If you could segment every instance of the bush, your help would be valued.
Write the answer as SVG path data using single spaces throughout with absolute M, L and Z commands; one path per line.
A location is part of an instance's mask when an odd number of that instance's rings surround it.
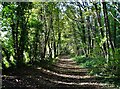
M 90 74 L 94 74 L 103 75 L 103 74 L 106 70 L 105 66 L 106 68 L 106 59 L 101 57 L 91 58 L 93 57 L 85 57 L 84 55 L 82 56 L 76 56 L 74 59 L 81 67 L 90 69 Z

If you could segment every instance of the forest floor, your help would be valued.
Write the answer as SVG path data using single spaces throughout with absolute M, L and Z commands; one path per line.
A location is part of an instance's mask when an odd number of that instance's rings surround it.
M 44 67 L 32 66 L 30 67 L 25 67 L 15 70 L 12 69 L 6 72 L 3 72 L 2 81 L 2 89 L 67 89 L 65 88 L 70 89 L 116 89 L 112 87 L 109 87 L 109 85 L 100 82 L 101 78 L 96 76 L 91 76 L 87 73 L 89 72 L 88 69 L 84 68 L 80 68 L 74 61 L 67 56 L 62 56 L 64 57 L 59 58 L 59 60 L 54 64 L 50 66 Z

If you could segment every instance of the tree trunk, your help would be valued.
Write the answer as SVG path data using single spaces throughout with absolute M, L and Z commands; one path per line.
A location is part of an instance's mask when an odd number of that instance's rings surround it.
M 44 48 L 44 52 L 42 57 L 44 60 L 46 53 L 46 48 L 49 36 L 48 35 L 49 31 L 48 33 L 47 29 L 48 31 L 47 26 L 47 21 L 46 23 L 47 19 L 46 21 L 46 15 L 44 15 L 44 20 L 45 24 L 44 22 L 45 26 L 44 24 L 45 31 L 45 35 Z
M 83 14 L 81 8 L 81 4 L 78 2 L 79 9 L 81 18 L 81 23 L 82 27 L 81 25 L 82 29 L 82 35 L 83 33 L 82 38 L 82 43 L 83 41 L 84 46 L 86 46 L 86 34 L 85 30 L 84 21 Z M 86 48 L 87 47 L 84 47 L 84 54 L 86 54 L 87 53 Z
M 106 32 L 107 39 L 109 39 L 110 45 L 112 49 L 113 55 L 114 53 L 114 48 L 112 40 L 111 36 L 112 37 L 110 29 L 110 25 L 108 17 L 107 7 L 106 6 L 106 2 L 102 2 L 103 6 L 104 19 L 105 20 Z M 108 44 L 108 43 L 107 42 L 107 44 Z M 109 45 L 108 46 L 109 48 Z M 109 50 L 109 49 L 108 48 L 108 50 Z
M 116 19 L 115 19 L 117 16 L 116 15 L 116 11 L 114 11 L 114 16 L 115 14 L 114 22 L 114 46 L 116 49 Z M 114 2 L 112 3 L 115 5 L 118 3 Z
M 101 21 L 100 10 L 99 12 L 96 2 L 94 5 L 96 10 L 97 18 L 100 29 L 101 35 L 103 39 L 104 37 L 104 32 L 102 28 L 102 25 Z M 107 56 L 107 52 L 106 45 L 107 44 L 103 43 L 103 47 L 105 55 L 106 56 Z

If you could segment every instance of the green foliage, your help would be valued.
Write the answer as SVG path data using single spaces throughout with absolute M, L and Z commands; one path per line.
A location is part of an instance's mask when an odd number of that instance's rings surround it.
M 76 55 L 75 59 L 79 65 L 83 67 L 90 68 L 91 74 L 97 74 L 109 76 L 109 75 L 114 76 L 119 76 L 120 74 L 120 55 L 120 41 L 119 18 L 119 11 L 116 9 L 120 6 L 118 6 L 117 2 L 116 5 L 112 5 L 112 3 L 106 3 L 107 8 L 106 11 L 108 11 L 108 20 L 106 14 L 102 12 L 103 8 L 100 3 L 91 3 L 87 5 L 87 1 L 85 5 L 81 3 L 80 7 L 77 3 L 62 3 L 56 2 L 58 3 L 48 2 L 37 2 L 33 3 L 17 2 L 12 2 L 10 3 L 4 3 L 3 6 L 2 11 L 2 15 L 0 18 L 4 18 L 0 22 L 2 26 L 0 32 L 0 45 L 1 43 L 3 49 L 2 52 L 3 59 L 2 61 L 3 63 L 7 68 L 13 65 L 17 66 L 21 62 L 25 64 L 37 62 L 38 64 L 41 63 L 40 66 L 43 63 L 47 64 L 56 62 L 56 60 L 53 55 L 60 55 L 58 54 L 65 55 L 70 55 L 73 57 Z M 107 20 L 110 26 L 105 27 L 107 26 L 106 22 Z M 94 4 L 96 4 L 97 8 L 96 8 Z M 114 47 L 114 46 L 116 42 L 116 47 Z M 115 53 L 113 49 L 113 48 L 115 48 Z M 76 56 L 77 55 L 83 55 L 81 56 Z M 116 33 L 115 30 L 115 26 L 116 28 Z M 113 47 L 111 45 L 113 43 Z M 19 59 L 21 60 L 23 61 L 19 61 Z
M 26 53 L 24 50 L 24 62 L 27 63 L 30 61 L 29 55 L 27 51 Z
M 105 36 L 101 41 L 99 45 L 100 45 L 101 48 L 102 46 L 107 40 L 107 38 Z
M 3 67 L 11 67 L 15 66 L 18 61 L 22 59 L 24 55 L 23 55 L 23 51 L 26 50 L 27 47 L 25 46 L 27 43 L 27 33 L 28 35 L 26 28 L 27 30 L 27 20 L 29 17 L 29 11 L 27 10 L 31 9 L 31 3 L 22 3 L 18 2 L 14 3 L 10 2 L 12 3 L 5 3 L 7 2 L 3 3 L 2 14 L 3 19 L 2 22 L 2 27 L 1 27 L 2 29 L 0 33 L 1 34 L 0 39 L 0 40 L 2 47 L 2 52 L 3 58 L 2 62 L 5 66 Z M 23 56 L 21 56 L 22 54 Z
M 120 76 L 120 64 L 119 66 L 120 62 L 120 56 L 119 58 L 120 50 L 120 49 L 116 49 L 114 56 L 114 57 L 109 58 L 109 62 L 106 62 L 106 60 L 108 60 L 103 57 L 98 56 L 94 57 L 86 57 L 85 55 L 81 56 L 76 56 L 74 59 L 81 67 L 90 69 L 90 74 L 94 75 L 92 74 L 97 75 L 95 74 L 102 76 L 118 77 Z
M 100 75 L 104 73 L 105 71 L 106 63 L 106 59 L 102 57 L 95 57 L 97 58 L 93 57 L 95 58 L 91 57 L 87 57 L 83 55 L 84 56 L 76 56 L 74 59 L 81 67 L 90 69 L 90 74 L 96 74 Z
M 81 66 L 89 68 L 99 67 L 103 65 L 104 63 L 105 65 L 105 59 L 103 58 L 97 57 L 99 58 L 86 57 L 83 55 L 84 56 L 79 56 L 75 57 L 75 59 L 77 62 L 78 63 L 82 64 L 81 65 Z
M 41 29 L 42 23 L 41 22 L 37 20 L 37 16 L 34 14 L 32 15 L 31 16 L 29 20 L 29 25 L 32 29 L 33 28 Z
M 13 66 L 16 66 L 16 61 L 11 54 L 10 58 L 8 60 L 7 57 L 5 56 L 2 58 L 2 63 L 3 63 L 3 65 L 5 65 L 5 68 L 13 67 Z M 4 66 L 3 69 L 4 69 Z M 9 60 L 9 61 L 8 61 Z
M 9 68 L 10 66 L 9 62 L 5 59 L 7 58 L 5 56 L 2 61 L 3 61 L 3 65 L 4 64 L 6 68 Z
M 115 52 L 114 57 L 110 58 L 109 60 L 110 60 L 108 64 L 107 69 L 109 71 L 109 75 L 114 76 L 115 76 L 119 77 L 120 75 L 120 64 L 119 66 L 120 62 L 120 55 L 119 57 L 120 53 L 120 49 L 115 49 Z

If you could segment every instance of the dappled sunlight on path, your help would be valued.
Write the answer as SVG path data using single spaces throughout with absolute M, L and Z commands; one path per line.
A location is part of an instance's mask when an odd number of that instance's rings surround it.
M 22 89 L 55 89 L 65 88 L 80 89 L 111 89 L 106 87 L 108 87 L 108 85 L 100 82 L 101 78 L 99 78 L 95 76 L 90 76 L 88 73 L 88 69 L 82 68 L 79 66 L 71 59 L 67 56 L 65 57 L 60 57 L 58 61 L 54 64 L 50 66 L 46 67 L 38 67 L 24 68 L 20 70 L 16 73 L 12 72 L 12 73 L 8 75 L 4 75 L 3 78 L 3 86 L 4 88 L 8 87 L 14 89 L 18 89 L 15 87 L 18 87 Z

